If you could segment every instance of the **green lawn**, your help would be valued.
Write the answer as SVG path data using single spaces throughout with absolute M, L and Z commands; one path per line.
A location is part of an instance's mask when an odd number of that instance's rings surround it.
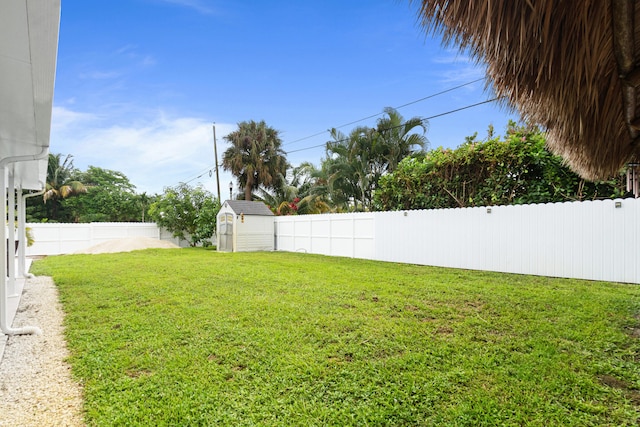
M 87 425 L 195 426 L 200 425 L 229 426 L 259 425 L 326 426 L 430 425 L 637 426 L 640 420 L 640 286 L 437 268 L 288 253 L 225 254 L 199 249 L 158 249 L 121 254 L 55 256 L 35 262 L 32 272 L 53 277 L 60 290 L 74 375 L 84 384 Z

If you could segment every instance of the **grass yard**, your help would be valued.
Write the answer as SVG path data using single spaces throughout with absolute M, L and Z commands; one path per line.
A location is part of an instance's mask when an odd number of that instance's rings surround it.
M 290 253 L 225 254 L 199 249 L 156 249 L 120 254 L 54 256 L 35 262 L 33 273 L 54 276 L 66 314 L 66 332 L 74 375 L 84 384 L 86 421 L 91 426 L 137 425 L 144 426 L 280 426 L 417 426 L 424 425 L 467 426 L 520 425 L 533 426 L 637 426 L 640 420 L 640 286 L 436 268 Z

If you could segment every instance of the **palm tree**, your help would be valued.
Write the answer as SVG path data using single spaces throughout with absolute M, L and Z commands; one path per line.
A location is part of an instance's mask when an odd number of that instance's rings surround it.
M 426 121 L 417 117 L 405 121 L 399 113 L 392 108 L 385 108 L 384 112 L 387 116 L 378 120 L 376 128 L 356 127 L 347 136 L 335 129 L 330 130 L 333 141 L 327 142 L 326 149 L 327 156 L 322 165 L 328 171 L 328 183 L 332 201 L 338 206 L 360 210 L 368 210 L 373 208 L 373 196 L 381 176 L 394 170 L 402 159 L 410 155 L 423 151 L 427 143 L 424 133 L 426 132 Z M 422 134 L 415 132 L 416 128 L 422 128 Z
M 279 187 L 288 167 L 288 163 L 286 159 L 286 154 L 281 147 L 282 143 L 278 131 L 266 125 L 264 121 L 257 122 L 252 121 L 238 123 L 238 129 L 224 137 L 232 145 L 223 153 L 222 164 L 224 169 L 236 176 L 241 187 L 244 188 L 245 200 L 251 201 L 253 191 L 259 188 L 274 189 Z
M 300 200 L 297 204 L 299 214 L 314 214 L 331 212 L 330 199 L 330 194 L 328 188 L 328 177 L 324 170 L 316 168 L 311 162 L 303 162 L 293 170 L 292 185 L 298 186 L 298 196 Z
M 294 176 L 291 182 L 288 182 L 286 176 L 280 176 L 278 187 L 268 190 L 264 188 L 260 188 L 257 195 L 253 197 L 263 202 L 273 210 L 276 215 L 280 214 L 282 210 L 287 208 L 298 196 L 299 189 Z
M 380 141 L 375 130 L 367 127 L 357 127 L 346 136 L 335 129 L 330 130 L 333 141 L 328 142 L 326 149 L 328 158 L 324 161 L 329 173 L 329 187 L 335 202 L 348 208 L 352 201 L 355 210 L 359 210 L 358 202 L 361 206 L 360 210 L 365 210 L 371 207 L 372 193 L 379 178 L 384 171 L 383 162 L 384 147 L 380 145 Z
M 282 177 L 280 186 L 273 190 L 260 189 L 258 196 L 253 196 L 262 201 L 272 209 L 276 215 L 299 214 L 313 214 L 330 212 L 332 210 L 321 194 L 311 192 L 319 188 L 318 181 L 315 175 L 317 171 L 311 163 L 307 162 L 303 162 L 300 166 L 294 168 L 284 177 Z
M 386 172 L 393 172 L 401 160 L 410 155 L 424 151 L 428 142 L 424 135 L 428 129 L 428 124 L 425 120 L 418 117 L 414 117 L 403 122 L 403 118 L 394 108 L 388 107 L 383 110 L 387 115 L 387 117 L 380 118 L 377 122 L 376 130 L 379 136 L 381 145 L 384 146 L 384 155 Z M 422 128 L 422 134 L 412 132 L 417 128 Z
M 81 182 L 73 178 L 76 172 L 76 170 L 73 165 L 72 155 L 68 154 L 62 162 L 61 160 L 61 154 L 49 154 L 47 176 L 47 180 L 44 193 L 42 197 L 45 204 L 51 200 L 51 212 L 48 219 L 57 220 L 61 200 L 78 194 L 87 192 L 87 187 Z

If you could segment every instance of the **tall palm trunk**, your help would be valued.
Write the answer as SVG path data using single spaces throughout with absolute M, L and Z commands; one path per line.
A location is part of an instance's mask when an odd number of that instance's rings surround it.
M 245 201 L 251 201 L 252 199 L 253 178 L 252 174 L 248 174 L 247 179 L 247 181 L 244 189 L 245 197 Z

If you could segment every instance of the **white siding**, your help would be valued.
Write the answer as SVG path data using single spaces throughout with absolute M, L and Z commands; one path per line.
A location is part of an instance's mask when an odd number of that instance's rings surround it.
M 236 252 L 253 251 L 270 251 L 274 250 L 274 216 L 268 216 L 244 215 L 244 222 L 240 219 L 236 218 L 234 225 L 234 235 L 235 243 L 234 247 Z
M 275 239 L 275 227 L 274 216 L 253 215 L 236 213 L 232 208 L 225 203 L 221 208 L 218 214 L 218 225 L 220 225 L 220 216 L 227 214 L 233 214 L 233 237 L 233 252 L 260 251 L 273 251 Z M 219 239 L 218 244 L 218 249 L 223 250 Z

